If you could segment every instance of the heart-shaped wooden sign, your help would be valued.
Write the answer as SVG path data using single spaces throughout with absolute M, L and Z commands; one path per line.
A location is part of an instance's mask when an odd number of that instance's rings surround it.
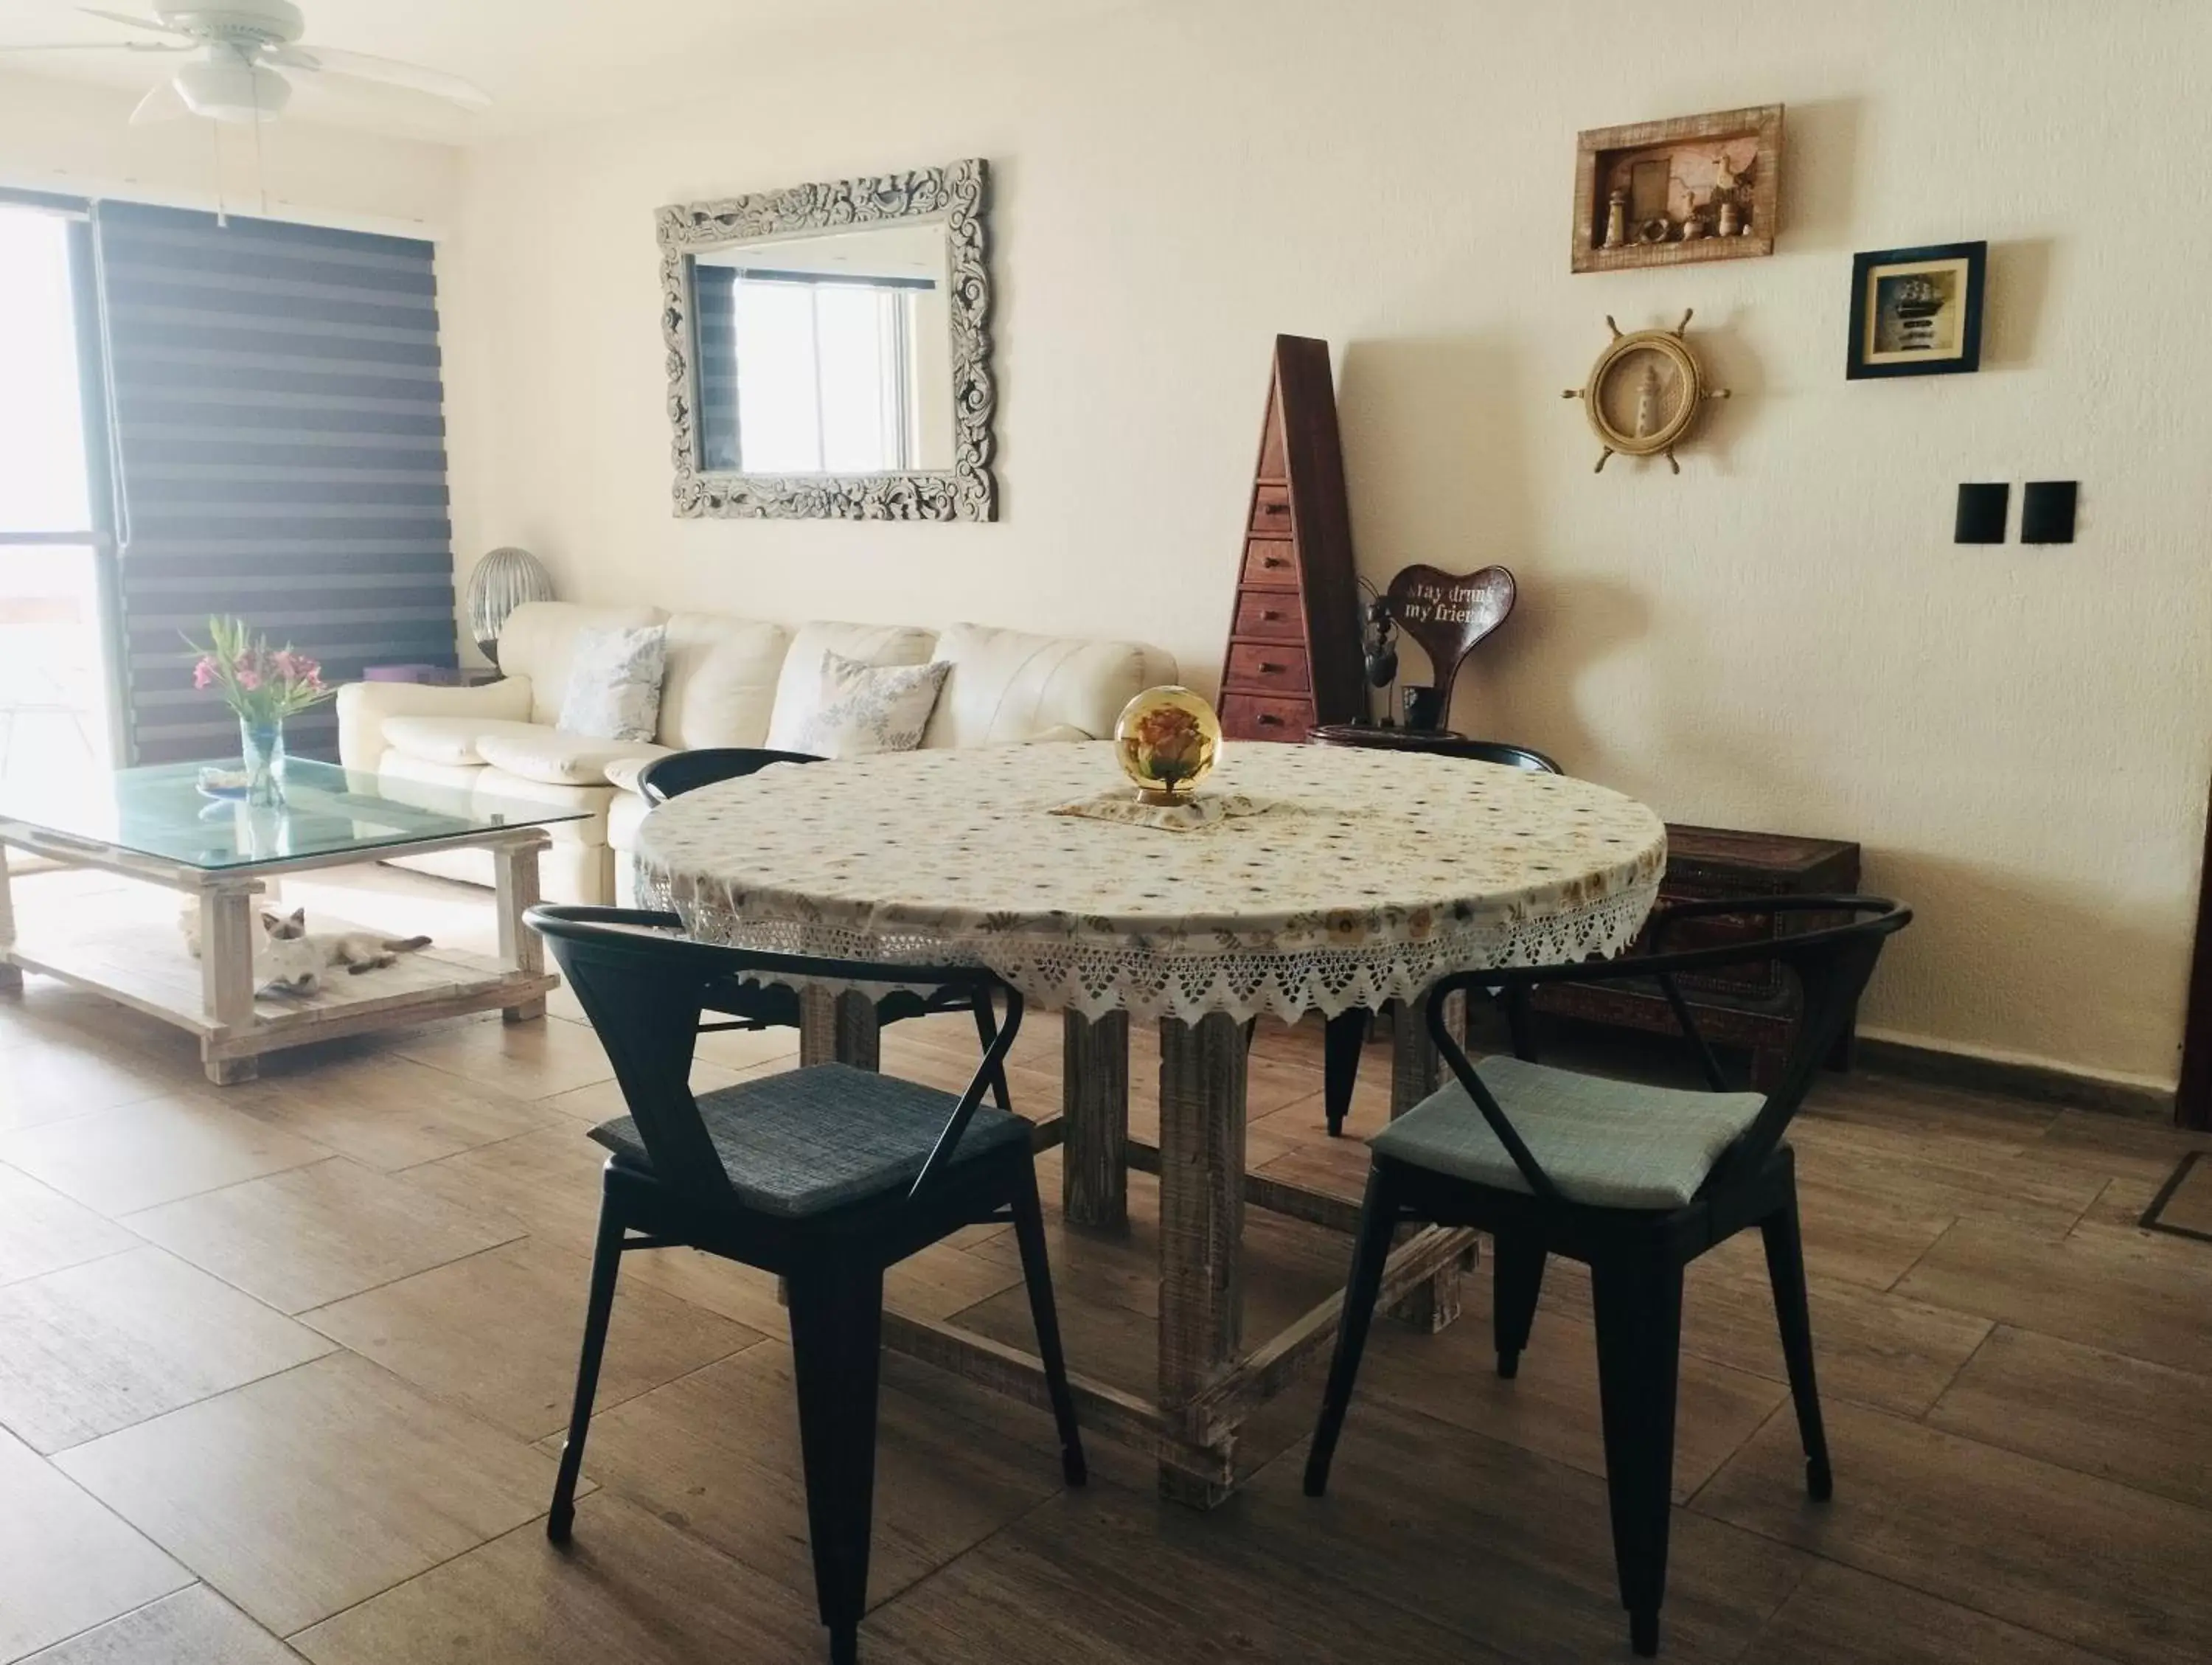
M 1449 724 L 1452 686 L 1462 662 L 1475 647 L 1500 626 L 1513 609 L 1517 591 L 1512 573 L 1503 566 L 1492 565 L 1468 574 L 1455 575 L 1424 563 L 1402 569 L 1392 580 L 1386 595 L 1389 612 L 1402 631 L 1426 652 L 1433 665 L 1439 721 Z

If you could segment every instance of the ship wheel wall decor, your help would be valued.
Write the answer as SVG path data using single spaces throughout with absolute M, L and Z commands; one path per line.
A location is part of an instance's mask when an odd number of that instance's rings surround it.
M 1705 387 L 1703 369 L 1683 337 L 1693 313 L 1686 310 L 1676 328 L 1623 333 L 1610 315 L 1606 320 L 1613 337 L 1598 356 L 1583 388 L 1564 390 L 1564 398 L 1582 398 L 1589 424 L 1603 447 L 1595 471 L 1600 472 L 1615 453 L 1633 457 L 1664 455 L 1676 475 L 1681 471 L 1674 450 L 1692 430 L 1706 400 L 1729 398 L 1730 390 Z

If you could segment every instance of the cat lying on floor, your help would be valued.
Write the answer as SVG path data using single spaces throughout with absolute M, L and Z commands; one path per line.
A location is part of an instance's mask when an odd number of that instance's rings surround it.
M 281 916 L 264 909 L 258 914 L 253 955 L 256 988 L 303 994 L 318 991 L 324 971 L 343 966 L 351 975 L 392 966 L 400 953 L 417 951 L 432 945 L 428 935 L 392 939 L 365 933 L 313 933 L 307 929 L 304 908 Z M 179 921 L 190 952 L 196 958 L 202 953 L 200 915 L 197 900 L 186 901 Z

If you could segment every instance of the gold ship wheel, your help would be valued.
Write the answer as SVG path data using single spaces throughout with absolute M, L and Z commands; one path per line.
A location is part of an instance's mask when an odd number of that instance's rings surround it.
M 1582 398 L 1588 419 L 1602 447 L 1595 471 L 1601 471 L 1613 453 L 1638 457 L 1664 455 L 1674 474 L 1681 472 L 1674 448 L 1691 433 L 1706 401 L 1729 398 L 1729 389 L 1705 387 L 1703 370 L 1683 337 L 1694 313 L 1687 310 L 1675 328 L 1623 333 L 1610 315 L 1606 320 L 1613 337 L 1596 359 L 1584 387 L 1564 390 L 1563 398 Z

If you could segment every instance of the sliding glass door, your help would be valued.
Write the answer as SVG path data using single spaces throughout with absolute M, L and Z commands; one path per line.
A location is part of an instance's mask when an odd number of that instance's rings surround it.
M 0 780 L 11 792 L 27 786 L 66 790 L 73 781 L 116 763 L 114 676 L 108 653 L 108 539 L 103 532 L 99 469 L 87 436 L 99 428 L 97 371 L 88 379 L 80 305 L 90 251 L 84 222 L 59 206 L 30 204 L 0 197 Z

